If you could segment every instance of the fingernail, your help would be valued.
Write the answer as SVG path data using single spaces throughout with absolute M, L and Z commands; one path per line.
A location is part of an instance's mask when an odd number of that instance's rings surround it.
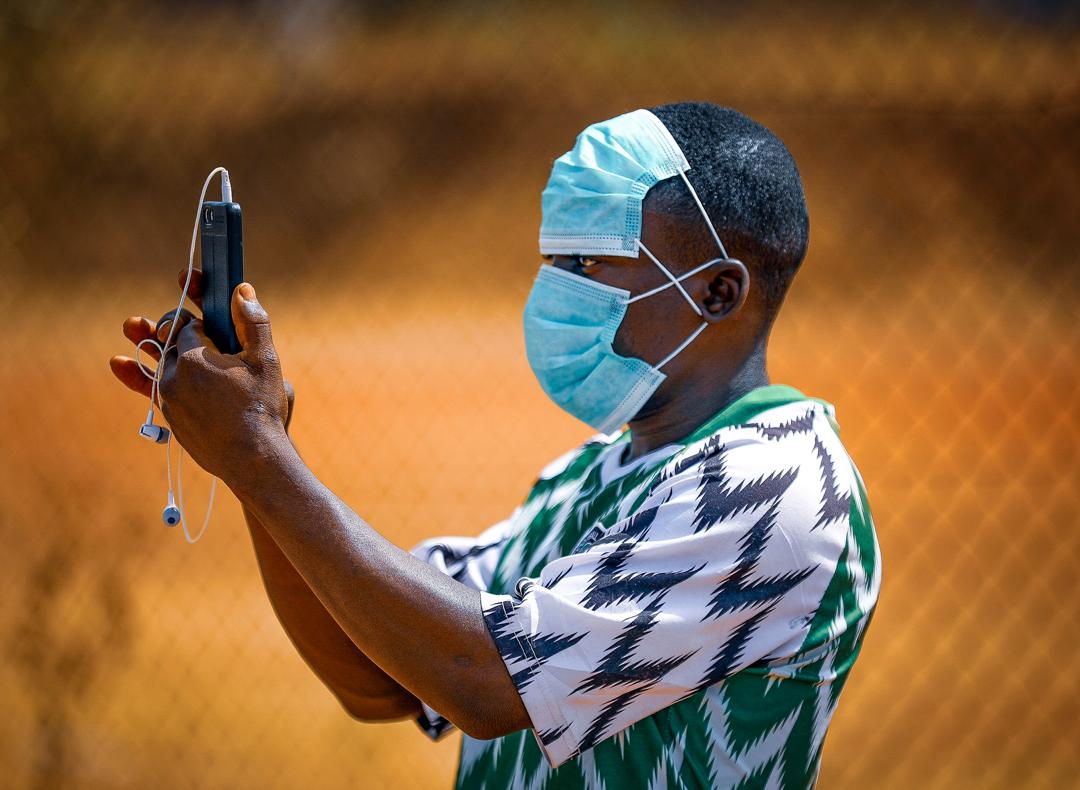
M 240 285 L 239 288 L 240 293 L 243 299 L 247 301 L 255 301 L 256 297 L 255 290 L 250 284 L 245 282 Z

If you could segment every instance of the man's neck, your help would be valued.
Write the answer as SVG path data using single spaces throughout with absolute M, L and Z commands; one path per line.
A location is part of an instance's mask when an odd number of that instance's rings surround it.
M 671 400 L 660 408 L 630 422 L 630 447 L 626 462 L 690 435 L 697 428 L 728 405 L 754 389 L 769 384 L 765 360 L 765 346 L 762 342 L 743 362 L 736 370 L 717 379 L 703 377 L 685 384 Z

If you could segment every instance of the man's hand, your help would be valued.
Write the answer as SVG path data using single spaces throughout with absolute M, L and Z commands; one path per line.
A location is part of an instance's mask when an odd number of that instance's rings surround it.
M 233 317 L 243 349 L 238 355 L 221 354 L 203 332 L 202 322 L 185 309 L 176 314 L 175 346 L 166 357 L 160 395 L 163 411 L 176 438 L 204 469 L 228 481 L 226 476 L 260 450 L 260 444 L 288 427 L 294 399 L 291 386 L 283 381 L 270 333 L 269 317 L 256 300 L 244 300 L 238 287 L 232 298 Z M 123 335 L 136 344 L 149 337 L 164 343 L 176 311 L 169 311 L 156 322 L 137 315 L 124 320 Z M 109 362 L 116 377 L 132 390 L 150 397 L 152 384 L 131 357 L 115 356 Z M 203 285 L 200 272 L 194 271 L 188 294 L 200 308 Z M 157 352 L 144 346 L 148 354 L 158 360 Z M 186 269 L 178 274 L 181 285 L 186 275 Z

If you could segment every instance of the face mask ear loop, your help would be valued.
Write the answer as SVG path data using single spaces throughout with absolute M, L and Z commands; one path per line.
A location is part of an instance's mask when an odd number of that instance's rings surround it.
M 719 236 L 696 191 L 683 170 L 679 174 L 688 188 L 692 197 L 700 211 L 722 255 L 725 259 L 729 257 L 723 244 Z
M 676 278 L 645 246 L 639 239 L 638 245 L 655 264 L 668 278 L 671 282 L 649 291 L 631 298 L 627 303 L 652 295 L 669 287 L 673 284 L 679 290 L 695 312 L 699 315 L 703 314 L 698 306 L 681 285 L 680 278 Z M 690 275 L 684 275 L 684 278 Z
M 708 322 L 703 321 L 699 327 L 688 337 L 679 346 L 660 362 L 656 366 L 657 371 L 662 369 L 667 363 L 673 359 L 691 343 L 708 326 Z

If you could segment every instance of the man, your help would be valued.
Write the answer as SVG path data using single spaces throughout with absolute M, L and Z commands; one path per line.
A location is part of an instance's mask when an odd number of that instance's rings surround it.
M 351 714 L 365 721 L 413 717 L 434 737 L 454 725 L 464 731 L 458 786 L 482 787 L 807 787 L 816 780 L 825 731 L 874 609 L 880 578 L 877 542 L 862 482 L 838 437 L 833 407 L 766 378 L 767 335 L 807 246 L 808 223 L 800 176 L 788 151 L 770 131 L 735 111 L 708 104 L 683 103 L 636 111 L 589 127 L 554 165 L 543 196 L 540 247 L 545 259 L 524 311 L 526 353 L 543 389 L 555 402 L 601 432 L 542 471 L 532 491 L 511 517 L 475 538 L 436 538 L 408 553 L 390 544 L 320 483 L 299 457 L 285 433 L 292 408 L 271 338 L 269 317 L 249 284 L 239 286 L 231 304 L 243 350 L 236 356 L 219 354 L 190 313 L 182 313 L 176 353 L 166 354 L 161 404 L 175 436 L 200 465 L 226 482 L 242 503 L 271 601 L 298 650 Z M 131 388 L 149 395 L 149 383 L 127 357 L 114 357 L 113 370 Z M 165 332 L 169 314 L 160 322 L 129 318 L 124 333 L 135 342 Z

